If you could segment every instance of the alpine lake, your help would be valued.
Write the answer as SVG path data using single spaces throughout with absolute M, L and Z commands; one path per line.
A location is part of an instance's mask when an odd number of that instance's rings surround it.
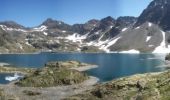
M 8 63 L 11 65 L 19 67 L 38 68 L 39 68 L 43 67 L 45 63 L 52 61 L 63 61 L 74 60 L 82 62 L 87 63 L 98 65 L 98 67 L 93 69 L 88 70 L 85 72 L 89 75 L 94 76 L 100 79 L 100 82 L 103 82 L 112 80 L 118 78 L 136 74 L 139 74 L 151 72 L 158 72 L 163 71 L 168 69 L 165 65 L 165 59 L 164 61 L 165 55 L 163 54 L 131 54 L 111 53 L 53 53 L 43 52 L 45 53 L 33 54 L 0 54 L 0 62 L 4 63 Z M 0 76 L 0 84 L 5 84 L 10 83 L 4 78 L 8 76 L 13 76 L 13 74 L 5 74 L 1 73 Z

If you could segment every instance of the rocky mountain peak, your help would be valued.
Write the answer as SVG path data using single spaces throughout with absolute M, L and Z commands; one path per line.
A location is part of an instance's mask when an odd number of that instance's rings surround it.
M 13 21 L 3 21 L 5 22 L 0 22 L 0 25 L 5 25 L 6 27 L 13 28 L 25 28 L 25 27 Z
M 100 20 L 93 19 L 91 20 L 90 20 L 86 23 L 84 24 L 90 24 L 95 25 L 100 22 L 98 21 Z
M 148 7 L 150 8 L 154 7 L 163 6 L 170 4 L 170 1 L 168 0 L 155 0 L 153 1 L 152 1 Z
M 123 16 L 125 17 L 121 17 L 117 18 L 116 26 L 122 27 L 126 27 L 134 24 L 137 20 L 137 18 L 135 17 L 127 16 Z
M 101 18 L 101 22 L 105 24 L 114 24 L 116 20 L 110 16 L 107 17 L 102 19 Z
M 66 30 L 70 30 L 71 26 L 61 21 L 58 21 L 51 18 L 48 18 L 48 19 L 44 21 L 41 25 L 44 25 L 48 27 L 48 29 L 55 29 Z
M 54 26 L 63 24 L 65 22 L 55 20 L 51 18 L 49 18 L 45 20 L 42 24 L 43 25 L 50 26 Z
M 142 13 L 139 17 L 137 23 L 136 22 L 135 26 L 138 26 L 148 21 L 149 22 L 151 22 L 158 25 L 164 30 L 167 31 L 165 30 L 170 30 L 170 24 L 169 20 L 170 16 L 170 1 L 168 0 L 156 0 L 152 1 L 149 5 Z

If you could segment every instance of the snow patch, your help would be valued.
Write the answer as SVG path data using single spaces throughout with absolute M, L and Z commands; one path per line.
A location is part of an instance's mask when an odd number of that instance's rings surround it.
M 97 35 L 99 34 L 99 31 L 98 31 L 93 34 Z
M 147 45 L 150 47 L 154 47 L 154 45 Z
M 107 48 L 110 47 L 110 46 L 115 44 L 121 37 L 117 37 L 117 38 L 109 42 L 107 46 L 106 45 Z
M 48 34 L 49 33 L 43 32 L 43 34 L 47 36 Z
M 0 25 L 1 28 L 5 31 L 7 30 L 5 28 L 7 27 L 3 25 Z
M 151 38 L 151 36 L 147 36 L 146 41 L 147 43 Z
M 123 28 L 122 31 L 123 32 L 127 30 L 129 28 Z
M 133 49 L 126 51 L 122 51 L 118 53 L 128 53 L 135 54 L 139 54 L 140 52 L 140 51 Z
M 4 25 L 0 25 L 1 28 L 5 31 L 16 31 L 25 32 L 29 32 L 23 29 L 11 28 L 9 28 Z
M 80 42 L 81 44 L 82 40 L 86 39 L 87 35 L 87 34 L 81 36 L 80 34 L 76 33 L 72 34 L 74 35 L 70 35 L 65 38 L 66 39 L 67 39 L 74 42 Z
M 152 23 L 149 22 L 148 25 L 150 28 L 152 25 Z
M 66 33 L 66 31 L 64 30 L 61 32 Z
M 113 28 L 113 26 L 110 26 L 110 28 Z
M 167 48 L 166 46 L 165 33 L 166 32 L 161 31 L 163 38 L 162 42 L 161 42 L 160 46 L 156 47 L 154 51 L 152 52 L 155 53 L 170 53 L 170 46 L 169 44 Z
M 101 49 L 107 52 L 108 54 L 110 51 L 108 48 L 116 43 L 121 37 L 116 37 L 118 38 L 114 38 L 113 40 L 107 41 L 109 40 L 105 41 L 108 42 L 104 44 L 106 45 L 102 45 L 99 49 Z
M 33 28 L 33 31 L 43 31 L 47 30 L 47 27 L 43 25 L 37 28 Z
M 139 29 L 141 27 L 137 27 L 134 29 Z

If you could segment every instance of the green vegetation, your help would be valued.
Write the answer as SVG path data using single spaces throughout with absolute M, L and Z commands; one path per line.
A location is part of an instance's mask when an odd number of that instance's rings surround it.
M 84 93 L 69 97 L 63 100 L 170 100 L 170 71 L 169 71 L 158 74 L 152 74 L 136 75 L 119 79 L 109 82 L 102 84 L 96 85 L 94 89 L 84 92 Z
M 16 72 L 24 74 L 29 74 L 34 72 L 36 70 L 32 68 L 23 68 L 13 67 L 9 65 L 10 66 L 0 66 L 0 73 L 16 73 Z
M 3 89 L 0 89 L 0 100 L 20 100 L 15 96 L 13 95 L 9 95 L 5 93 Z
M 42 93 L 33 91 L 25 90 L 24 89 L 23 93 L 29 96 L 31 96 L 42 95 L 40 94 Z
M 63 85 L 68 85 L 77 84 L 82 82 L 87 79 L 88 79 L 88 77 L 85 73 L 81 73 L 81 72 L 74 70 L 69 69 L 73 67 L 79 67 L 87 65 L 79 62 L 73 61 L 69 61 L 67 62 L 51 62 L 46 64 L 44 68 L 40 69 L 38 69 L 31 74 L 26 76 L 18 82 L 17 81 L 16 85 L 24 87 L 49 87 Z

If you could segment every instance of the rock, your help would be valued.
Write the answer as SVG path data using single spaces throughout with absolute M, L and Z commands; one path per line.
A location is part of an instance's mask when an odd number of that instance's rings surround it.
M 146 82 L 144 80 L 141 80 L 137 81 L 137 86 L 136 84 L 137 88 L 139 88 L 139 91 L 141 91 L 145 88 Z
M 93 89 L 87 91 L 77 95 L 69 97 L 65 100 L 73 100 L 68 98 L 70 98 L 75 97 L 73 98 L 78 98 L 81 100 L 100 100 L 98 99 L 105 100 L 170 100 L 170 96 L 169 98 L 170 92 L 170 86 L 169 82 L 170 70 L 160 73 L 146 74 L 136 75 L 128 77 L 122 78 L 108 82 L 96 85 Z
M 166 54 L 165 60 L 169 61 L 170 59 L 170 54 L 168 54 L 167 56 Z
M 16 85 L 24 87 L 48 87 L 64 85 L 71 85 L 80 83 L 84 81 L 89 78 L 85 73 L 70 69 L 72 67 L 79 67 L 83 65 L 79 62 L 73 61 L 67 61 L 65 62 L 52 62 L 45 64 L 45 67 L 41 69 L 37 69 L 36 71 L 29 75 L 28 75 L 22 79 L 18 82 L 15 83 Z
M 27 90 L 24 90 L 23 93 L 27 95 L 32 96 L 40 95 L 42 93 L 39 92 Z

